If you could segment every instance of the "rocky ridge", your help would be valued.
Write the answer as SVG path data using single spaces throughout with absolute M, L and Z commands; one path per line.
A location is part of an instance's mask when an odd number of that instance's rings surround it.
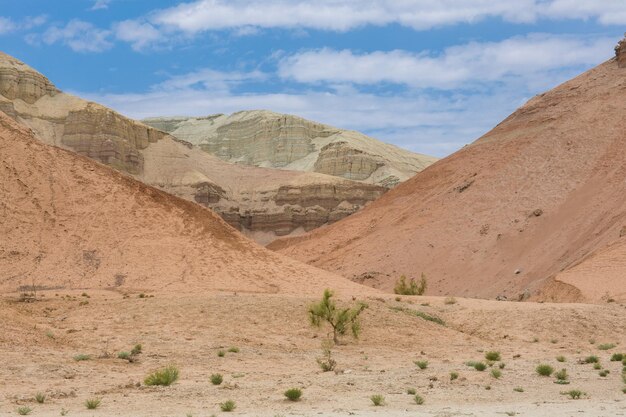
M 146 183 L 213 209 L 232 225 L 262 243 L 268 243 L 276 237 L 305 232 L 348 216 L 383 194 L 386 188 L 370 184 L 350 181 L 327 175 L 250 167 L 224 162 L 193 145 L 152 127 L 125 117 L 106 107 L 61 92 L 44 76 L 14 58 L 0 52 L 0 110 L 33 130 L 38 138 L 46 143 L 70 150 L 132 175 Z
M 261 110 L 237 112 L 231 115 L 213 115 L 205 117 L 164 117 L 144 119 L 144 123 L 168 132 L 181 139 L 192 143 L 223 160 L 246 165 L 321 173 L 391 188 L 412 176 L 434 162 L 436 158 L 413 153 L 379 141 L 357 132 L 345 130 L 314 122 L 295 116 Z

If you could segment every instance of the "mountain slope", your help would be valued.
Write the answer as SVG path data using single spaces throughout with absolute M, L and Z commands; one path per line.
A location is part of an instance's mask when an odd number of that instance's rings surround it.
M 290 171 L 281 171 L 243 166 L 224 162 L 200 149 L 158 130 L 127 118 L 103 106 L 60 92 L 46 77 L 14 58 L 0 52 L 0 110 L 34 130 L 38 138 L 47 143 L 74 151 L 132 175 L 144 182 L 211 208 L 217 212 L 233 226 L 262 243 L 267 243 L 276 237 L 301 233 L 348 216 L 387 191 L 384 187 L 347 180 L 328 175 Z
M 340 288 L 346 291 L 362 291 L 356 285 L 330 273 L 324 272 L 273 253 L 247 240 L 212 212 L 196 204 L 167 194 L 84 157 L 41 143 L 31 133 L 0 112 L 0 291 L 14 291 L 23 286 L 36 286 L 40 288 L 110 288 L 185 291 L 206 290 L 275 293 L 320 293 L 325 287 Z
M 298 238 L 275 242 L 270 247 L 301 260 L 390 291 L 400 274 L 417 277 L 423 272 L 428 276 L 429 293 L 485 297 L 504 296 L 515 299 L 532 295 L 538 298 L 562 300 L 597 300 L 601 298 L 626 298 L 626 270 L 618 263 L 610 262 L 613 269 L 609 283 L 599 266 L 623 251 L 604 249 L 611 245 L 624 245 L 622 228 L 626 225 L 626 189 L 623 184 L 626 173 L 626 68 L 619 68 L 614 58 L 550 91 L 534 98 L 473 144 L 438 162 L 388 193 L 365 210 L 341 222 Z
M 143 122 L 191 143 L 224 160 L 248 165 L 309 172 L 316 172 L 383 186 L 390 188 L 409 178 L 437 160 L 433 157 L 414 153 L 379 141 L 355 131 L 349 131 L 314 122 L 295 116 L 260 110 L 238 112 L 231 115 L 215 115 L 204 117 L 164 117 L 144 119 Z

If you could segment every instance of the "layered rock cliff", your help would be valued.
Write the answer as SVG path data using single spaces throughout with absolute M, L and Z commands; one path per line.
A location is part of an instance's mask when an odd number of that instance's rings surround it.
M 192 143 L 223 160 L 248 165 L 311 172 L 316 172 L 391 188 L 412 176 L 434 162 L 436 158 L 413 153 L 379 141 L 357 132 L 344 130 L 307 120 L 299 117 L 265 111 L 244 111 L 229 115 L 217 115 L 195 118 L 177 117 L 144 119 L 144 123 L 166 131 L 179 138 Z
M 91 158 L 129 174 L 146 183 L 213 209 L 232 225 L 262 243 L 270 242 L 277 236 L 296 234 L 333 222 L 355 212 L 384 193 L 386 189 L 375 185 L 354 182 L 327 175 L 251 167 L 224 162 L 190 143 L 176 138 L 162 131 L 127 118 L 108 108 L 61 92 L 45 77 L 21 62 L 0 52 L 0 111 L 31 128 L 40 140 Z M 294 146 L 291 153 L 298 156 L 310 150 L 310 145 L 303 141 L 301 150 Z M 276 156 L 276 161 L 282 160 L 287 165 L 293 158 L 285 151 L 282 156 Z M 269 158 L 270 154 L 259 154 L 258 159 Z M 291 142 L 284 140 L 284 146 L 291 146 Z M 268 126 L 268 131 L 272 131 L 277 127 Z M 159 127 L 168 130 L 167 124 Z M 247 129 L 255 130 L 249 123 Z
M 621 40 L 620 40 L 615 48 L 615 53 L 619 68 L 625 68 L 626 66 L 626 38 L 625 38 Z

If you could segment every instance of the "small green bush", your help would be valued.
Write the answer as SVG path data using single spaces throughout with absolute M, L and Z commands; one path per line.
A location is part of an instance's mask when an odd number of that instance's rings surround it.
M 454 372 L 450 372 L 450 380 L 453 381 L 457 379 L 458 379 L 459 375 L 458 373 L 453 371 Z
M 589 356 L 584 359 L 584 363 L 588 364 L 593 363 L 597 363 L 599 362 L 599 358 L 597 356 L 593 355 L 592 355 L 590 356 Z
M 419 360 L 421 361 L 414 361 L 415 365 L 420 369 L 423 370 L 427 368 L 428 366 L 428 361 L 424 360 Z
M 235 353 L 239 353 L 240 351 L 238 347 L 230 347 L 228 350 L 228 352 Z
M 137 344 L 132 348 L 131 353 L 133 355 L 138 355 L 142 353 L 142 346 L 141 344 Z
M 154 372 L 149 375 L 145 378 L 144 383 L 149 386 L 169 386 L 177 380 L 179 376 L 179 372 L 178 368 L 172 365 L 170 365 L 162 369 Z
M 72 358 L 76 361 L 83 361 L 90 360 L 91 358 L 91 356 L 86 354 L 79 354 L 77 355 L 76 355 Z
M 446 297 L 444 301 L 444 304 L 447 305 L 452 305 L 457 303 L 457 302 L 456 298 L 452 297 Z
M 119 352 L 117 356 L 119 358 L 117 359 L 130 360 L 131 358 L 131 354 L 130 352 L 122 351 L 123 352 Z
M 487 365 L 485 363 L 481 362 L 477 362 L 474 364 L 474 368 L 478 371 L 484 371 L 487 367 Z
M 86 408 L 91 410 L 95 409 L 99 407 L 101 403 L 101 400 L 97 398 L 93 398 L 85 401 L 85 404 Z
M 580 399 L 583 394 L 585 393 L 579 390 L 575 389 L 576 390 L 571 390 L 565 393 L 572 399 Z
M 557 361 L 563 363 L 561 362 L 566 362 L 566 358 L 564 356 L 560 355 L 561 356 L 557 356 L 556 359 Z
M 604 377 L 609 376 L 607 375 L 611 372 L 608 370 L 604 369 L 599 372 L 599 376 Z
M 210 380 L 213 385 L 220 385 L 223 381 L 223 377 L 221 374 L 217 373 L 218 374 L 213 374 L 210 376 Z
M 301 398 L 302 394 L 302 390 L 298 388 L 291 388 L 284 392 L 285 397 L 289 400 L 292 401 L 297 401 Z
M 38 392 L 35 396 L 35 400 L 38 402 L 36 403 L 42 404 L 45 402 L 46 398 L 45 394 Z
M 418 394 L 417 393 L 414 397 L 414 400 L 417 405 L 421 405 L 424 404 L 424 400 L 423 397 Z
M 220 404 L 220 409 L 224 412 L 229 412 L 233 411 L 236 407 L 236 403 L 235 402 L 231 400 L 228 400 L 223 403 Z
M 616 347 L 616 345 L 612 343 L 606 343 L 598 346 L 598 349 L 601 350 L 609 350 L 615 347 Z
M 516 387 L 512 390 L 516 392 L 523 393 L 524 391 L 525 390 L 521 387 Z
M 485 353 L 485 359 L 491 361 L 499 361 L 501 358 L 500 352 L 494 351 L 489 351 Z
M 616 361 L 618 362 L 623 360 L 624 358 L 624 354 L 620 353 L 614 353 L 611 357 L 610 361 Z
M 499 369 L 494 368 L 491 370 L 491 374 L 495 379 L 499 379 L 501 377 L 502 373 Z
M 501 369 L 503 369 L 507 366 L 506 365 L 504 362 L 500 362 L 498 366 L 500 370 Z
M 415 395 L 416 394 L 416 390 L 414 388 L 411 388 L 407 389 L 407 394 L 411 395 Z
M 218 357 L 224 357 L 226 353 L 224 350 L 219 350 L 217 353 Z
M 562 369 L 554 374 L 557 380 L 565 381 L 568 379 L 568 375 L 566 369 Z
M 598 370 L 602 369 L 602 367 L 600 363 L 596 363 L 593 365 L 593 369 Z
M 417 283 L 414 278 L 411 278 L 410 282 L 407 284 L 405 275 L 402 275 L 396 283 L 394 289 L 394 293 L 401 295 L 423 295 L 427 287 L 426 275 L 422 273 L 419 285 Z
M 375 406 L 383 406 L 385 403 L 385 397 L 382 395 L 378 394 L 370 396 L 370 399 L 374 405 Z
M 32 409 L 31 408 L 27 406 L 22 406 L 24 407 L 20 407 L 17 409 L 17 413 L 20 415 L 29 415 L 32 411 Z
M 536 371 L 540 376 L 550 376 L 554 372 L 554 368 L 551 366 L 547 364 L 541 364 L 537 366 Z

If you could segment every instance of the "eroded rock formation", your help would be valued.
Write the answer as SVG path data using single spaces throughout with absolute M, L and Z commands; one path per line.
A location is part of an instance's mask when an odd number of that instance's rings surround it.
M 615 48 L 615 53 L 619 68 L 625 68 L 626 66 L 626 36 L 624 39 L 620 40 Z
M 0 52 L 0 110 L 32 129 L 41 141 L 73 151 L 130 174 L 146 183 L 211 208 L 232 225 L 262 243 L 268 243 L 276 237 L 300 233 L 335 221 L 355 212 L 384 193 L 387 189 L 375 185 L 353 182 L 327 175 L 259 168 L 224 162 L 186 141 L 172 136 L 162 131 L 127 118 L 105 107 L 61 92 L 45 77 L 26 65 Z M 292 134 L 315 136 L 324 136 L 324 126 L 313 123 L 295 127 L 286 117 L 281 120 L 247 120 L 243 123 L 223 126 L 219 132 L 227 136 L 248 137 L 252 144 L 258 138 L 269 138 L 275 131 L 282 131 L 270 147 L 260 147 L 251 157 L 253 161 L 271 160 L 273 164 L 286 166 L 312 151 L 311 138 L 298 142 L 289 140 Z M 235 154 L 234 160 L 243 158 L 241 147 L 247 142 L 241 141 L 227 151 Z M 167 121 L 157 127 L 168 130 L 177 122 Z M 221 116 L 201 119 L 206 123 Z M 258 121 L 262 127 L 258 132 L 255 125 Z
M 179 138 L 197 145 L 202 149 L 226 161 L 249 165 L 321 173 L 391 188 L 412 176 L 434 162 L 436 158 L 413 153 L 379 141 L 357 132 L 344 130 L 307 120 L 299 117 L 265 111 L 244 111 L 229 115 L 216 115 L 198 118 L 186 118 L 182 117 L 145 119 L 144 123 L 164 130 Z

